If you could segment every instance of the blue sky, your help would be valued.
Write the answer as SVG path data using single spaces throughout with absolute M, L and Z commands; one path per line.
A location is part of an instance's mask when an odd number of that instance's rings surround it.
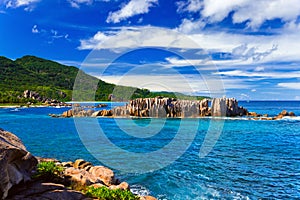
M 191 94 L 217 96 L 224 95 L 246 100 L 264 99 L 273 100 L 300 100 L 300 5 L 298 0 L 262 0 L 258 1 L 244 0 L 180 0 L 176 1 L 166 0 L 0 0 L 0 7 L 0 55 L 13 59 L 28 55 L 32 55 L 83 68 L 87 72 L 109 82 L 146 88 L 157 91 L 162 90 L 183 92 Z

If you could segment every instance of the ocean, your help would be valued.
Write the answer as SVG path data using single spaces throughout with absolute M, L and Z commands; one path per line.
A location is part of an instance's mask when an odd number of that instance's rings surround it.
M 127 181 L 131 186 L 131 190 L 136 193 L 153 195 L 159 199 L 179 200 L 184 199 L 300 199 L 300 117 L 290 118 L 273 121 L 257 121 L 244 118 L 227 118 L 213 119 L 209 118 L 191 119 L 177 119 L 99 118 L 95 119 L 83 118 L 50 118 L 48 114 L 59 114 L 70 108 L 46 108 L 0 108 L 0 128 L 12 132 L 21 138 L 28 150 L 36 156 L 55 158 L 65 161 L 81 158 L 91 162 L 95 165 L 103 164 L 113 169 L 121 180 Z M 293 111 L 296 115 L 300 116 L 300 101 L 251 101 L 238 103 L 250 111 L 275 116 L 283 110 Z

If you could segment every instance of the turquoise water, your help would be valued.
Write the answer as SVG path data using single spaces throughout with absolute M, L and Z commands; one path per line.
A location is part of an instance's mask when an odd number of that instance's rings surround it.
M 224 126 L 221 130 L 220 135 L 209 135 L 207 131 L 212 123 L 212 119 L 113 119 L 109 118 L 83 119 L 75 126 L 73 118 L 65 119 L 50 118 L 46 115 L 50 113 L 58 114 L 69 108 L 25 108 L 18 111 L 9 108 L 0 110 L 0 128 L 13 132 L 21 138 L 29 150 L 36 156 L 54 157 L 64 161 L 82 158 L 97 164 L 108 163 L 107 158 L 114 161 L 114 168 L 118 176 L 131 184 L 134 192 L 153 195 L 161 199 L 300 199 L 300 118 L 288 118 L 277 121 L 256 121 L 238 118 L 232 119 L 224 119 Z M 284 109 L 295 112 L 296 116 L 300 116 L 300 102 L 239 102 L 251 111 L 275 115 Z M 127 152 L 132 153 L 137 159 L 127 157 L 122 154 L 118 155 L 102 141 L 97 141 L 98 135 L 97 129 L 92 125 L 96 120 L 105 135 L 111 143 Z M 162 152 L 161 156 L 150 159 L 147 153 L 159 151 L 173 142 L 178 133 L 184 136 L 178 139 L 179 142 L 167 151 Z M 205 157 L 199 157 L 199 153 L 206 138 L 215 140 L 215 144 Z M 122 166 L 127 166 L 148 172 L 124 172 Z M 168 160 L 168 158 L 176 157 L 174 162 L 164 166 Z M 83 129 L 85 136 L 76 130 Z M 146 168 L 153 165 L 154 170 Z M 89 145 L 85 146 L 82 141 Z

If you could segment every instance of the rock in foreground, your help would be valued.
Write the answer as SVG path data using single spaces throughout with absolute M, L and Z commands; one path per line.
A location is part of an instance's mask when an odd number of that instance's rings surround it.
M 23 144 L 20 139 L 11 133 L 0 129 L 0 188 L 0 199 L 3 199 L 7 197 L 9 191 L 12 187 L 21 183 L 29 181 L 32 173 L 32 170 L 36 167 L 37 163 L 37 159 L 28 152 Z

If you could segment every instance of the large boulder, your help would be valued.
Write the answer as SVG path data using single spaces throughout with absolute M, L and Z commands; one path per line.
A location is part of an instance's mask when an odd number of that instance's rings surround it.
M 115 185 L 118 183 L 118 180 L 116 179 L 115 178 L 114 172 L 110 169 L 106 167 L 102 166 L 94 166 L 89 169 L 89 173 L 90 173 L 97 178 L 99 178 L 104 184 L 108 186 Z
M 10 189 L 15 185 L 20 183 L 29 181 L 33 170 L 37 164 L 37 159 L 28 152 L 23 144 L 19 138 L 13 134 L 2 129 L 0 129 L 0 188 L 0 199 L 6 198 Z
M 11 195 L 6 199 L 9 200 L 33 200 L 31 199 L 40 200 L 62 200 L 66 199 L 67 200 L 72 199 L 81 200 L 85 200 L 89 199 L 82 194 L 83 193 L 66 188 L 64 185 L 52 183 L 32 182 L 26 185 L 21 185 L 20 187 L 14 188 L 14 190 Z

